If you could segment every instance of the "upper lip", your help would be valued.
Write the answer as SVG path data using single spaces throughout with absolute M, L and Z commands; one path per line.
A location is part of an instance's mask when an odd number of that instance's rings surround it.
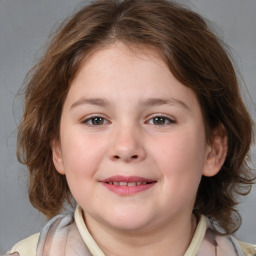
M 112 176 L 101 181 L 104 182 L 128 182 L 126 183 L 133 182 L 156 182 L 156 180 L 154 180 L 150 179 L 137 176 L 127 176 L 115 175 L 117 176 Z

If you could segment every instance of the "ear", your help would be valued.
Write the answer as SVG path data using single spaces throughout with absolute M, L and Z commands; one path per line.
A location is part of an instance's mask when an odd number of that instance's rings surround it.
M 65 174 L 65 170 L 64 167 L 62 154 L 61 150 L 61 146 L 59 140 L 55 139 L 54 139 L 51 144 L 52 152 L 53 162 L 56 169 L 59 173 L 64 175 Z
M 206 176 L 210 177 L 216 175 L 220 170 L 225 161 L 228 149 L 228 140 L 226 131 L 225 127 L 221 124 L 213 131 L 211 138 L 210 145 L 208 145 L 209 150 L 208 150 L 206 158 L 207 157 L 204 168 L 203 172 L 203 175 Z

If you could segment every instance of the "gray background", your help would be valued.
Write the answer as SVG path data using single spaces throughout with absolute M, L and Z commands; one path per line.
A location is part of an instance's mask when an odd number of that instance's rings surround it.
M 17 162 L 15 153 L 16 149 L 16 127 L 22 112 L 21 99 L 15 96 L 21 86 L 26 73 L 40 56 L 49 35 L 67 15 L 71 15 L 73 11 L 81 6 L 81 1 L 77 0 L 70 1 L 66 0 L 0 0 L 0 121 L 0 241 L 0 253 L 6 250 L 19 240 L 38 231 L 45 222 L 44 217 L 29 204 L 26 191 L 26 179 L 27 175 L 26 168 Z M 248 89 L 243 89 L 245 99 L 252 115 L 255 120 L 256 77 L 256 0 L 184 0 L 179 2 L 186 4 L 213 22 L 217 32 L 224 41 L 229 44 Z M 240 239 L 256 244 L 256 191 L 255 186 L 252 192 L 243 202 L 240 206 L 243 222 L 242 226 L 237 235 Z

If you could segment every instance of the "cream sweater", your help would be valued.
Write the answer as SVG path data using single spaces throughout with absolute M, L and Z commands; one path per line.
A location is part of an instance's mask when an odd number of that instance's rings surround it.
M 48 228 L 44 236 L 44 232 L 42 230 L 40 240 L 39 237 L 39 233 L 33 235 L 21 241 L 14 246 L 11 251 L 5 255 L 24 256 L 32 256 L 36 255 L 36 251 L 40 250 L 40 246 L 43 248 L 42 254 L 43 255 L 47 247 L 47 255 L 52 255 L 57 256 L 55 250 L 60 251 L 60 249 L 54 249 L 48 248 L 49 245 L 45 246 L 46 242 L 45 242 L 51 235 L 53 231 L 55 232 L 51 239 L 51 244 L 56 243 L 60 243 L 61 247 L 63 242 L 61 240 L 65 241 L 62 230 L 66 227 L 66 230 L 73 230 L 71 235 L 68 232 L 66 237 L 76 237 L 72 235 L 76 231 L 81 239 L 78 244 L 84 243 L 87 249 L 84 255 L 101 256 L 105 256 L 104 254 L 90 234 L 83 220 L 82 209 L 78 206 L 75 211 L 74 218 L 70 219 L 63 224 L 59 224 L 53 229 Z M 205 256 L 212 255 L 209 250 L 216 251 L 214 255 L 223 256 L 256 256 L 256 246 L 251 245 L 236 241 L 233 237 L 221 237 L 214 234 L 207 225 L 207 221 L 205 217 L 201 216 L 192 240 L 184 256 Z M 213 243 L 208 242 L 213 239 L 215 239 L 214 244 L 218 244 L 216 248 L 213 248 Z M 65 220 L 64 216 L 56 218 L 59 220 Z M 61 230 L 58 234 L 55 230 Z M 69 228 L 72 224 L 73 229 Z M 49 227 L 54 226 L 51 223 Z M 59 235 L 61 239 L 57 239 Z M 67 246 L 65 243 L 63 246 Z M 51 222 L 55 223 L 56 221 Z

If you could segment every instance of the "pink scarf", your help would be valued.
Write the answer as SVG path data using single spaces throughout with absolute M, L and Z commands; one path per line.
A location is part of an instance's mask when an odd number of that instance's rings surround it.
M 86 245 L 83 239 L 80 234 L 76 224 L 72 215 L 66 216 L 58 216 L 51 220 L 40 233 L 40 237 L 37 249 L 37 253 L 36 256 L 61 256 L 65 255 L 78 256 L 98 256 L 102 254 L 92 254 Z M 231 236 L 219 236 L 208 226 L 202 242 L 195 256 L 245 256 L 236 240 Z
M 36 251 L 36 256 L 104 256 L 104 254 L 96 244 L 94 240 L 88 232 L 86 227 L 83 227 L 87 232 L 81 232 L 81 226 L 85 226 L 81 216 L 77 218 L 79 207 L 75 213 L 75 220 L 73 214 L 69 215 L 59 215 L 49 221 L 40 233 Z M 194 246 L 190 246 L 185 254 L 187 256 L 245 256 L 238 243 L 232 236 L 219 236 L 212 230 L 209 224 L 206 227 L 205 218 L 202 216 L 204 228 L 197 228 L 196 232 L 191 243 Z M 17 252 L 13 252 L 5 255 L 5 256 L 10 255 L 17 256 L 21 255 Z M 198 227 L 201 226 L 199 222 Z

